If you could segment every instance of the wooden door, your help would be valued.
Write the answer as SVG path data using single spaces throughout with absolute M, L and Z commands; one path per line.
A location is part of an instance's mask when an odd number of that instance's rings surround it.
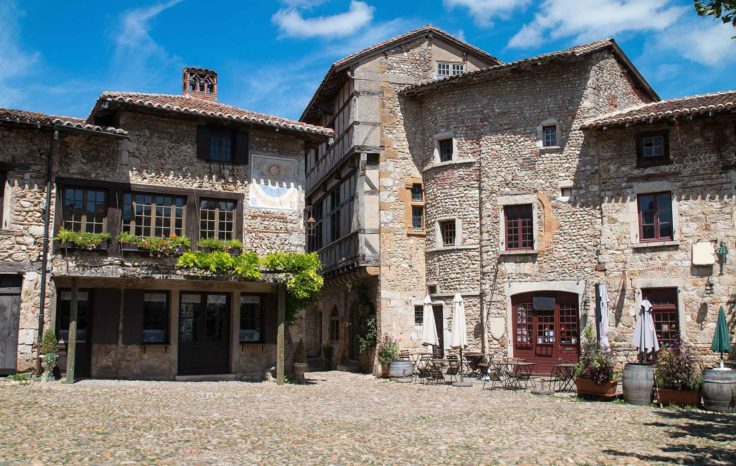
M 576 294 L 568 293 L 540 292 L 512 296 L 512 307 L 514 356 L 534 363 L 534 374 L 549 374 L 555 365 L 561 362 L 570 363 L 577 362 L 579 355 L 579 334 L 578 299 Z
M 20 306 L 21 277 L 15 275 L 8 276 L 0 276 L 0 375 L 5 375 L 15 373 L 16 369 Z
M 196 293 L 182 292 L 180 299 L 178 370 L 179 375 L 219 374 L 229 372 L 230 338 L 230 295 L 223 293 Z
M 90 290 L 80 289 L 77 294 L 78 310 L 75 367 L 75 378 L 91 377 L 91 353 Z M 71 289 L 59 289 L 57 297 L 57 317 L 56 321 L 57 325 L 56 336 L 61 340 L 68 343 L 69 337 L 69 329 L 71 305 Z M 62 361 L 59 365 L 63 371 L 65 362 Z

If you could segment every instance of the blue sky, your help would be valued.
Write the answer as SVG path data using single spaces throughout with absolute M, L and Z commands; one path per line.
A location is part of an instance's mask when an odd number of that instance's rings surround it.
M 626 53 L 663 98 L 734 89 L 736 78 L 736 41 L 730 39 L 736 32 L 731 26 L 695 15 L 691 0 L 424 0 L 420 1 L 358 0 L 154 0 L 103 2 L 98 0 L 36 1 L 0 0 L 0 106 L 84 117 L 103 90 L 180 93 L 181 67 L 191 65 L 218 70 L 220 83 L 219 101 L 258 111 L 297 119 L 331 62 L 356 50 L 430 22 L 508 62 L 604 37 L 615 37 Z

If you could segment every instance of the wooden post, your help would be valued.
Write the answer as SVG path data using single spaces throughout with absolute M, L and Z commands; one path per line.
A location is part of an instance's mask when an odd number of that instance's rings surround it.
M 74 383 L 75 363 L 77 332 L 78 306 L 78 287 L 76 278 L 72 278 L 70 312 L 70 320 L 68 332 L 67 351 L 67 359 L 66 382 L 71 384 Z
M 277 382 L 280 386 L 284 383 L 285 363 L 285 284 L 278 284 L 278 300 L 277 323 L 277 356 L 276 366 Z

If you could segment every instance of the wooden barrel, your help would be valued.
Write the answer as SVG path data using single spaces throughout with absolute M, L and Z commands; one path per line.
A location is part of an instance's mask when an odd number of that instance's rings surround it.
M 735 410 L 736 394 L 736 371 L 732 370 L 725 370 L 709 369 L 704 372 L 704 382 L 702 390 L 704 409 L 712 411 L 726 412 Z
M 398 361 L 392 361 L 390 365 L 389 377 L 393 378 L 402 377 L 411 377 L 413 374 L 413 368 L 411 362 L 406 360 L 400 360 Z
M 639 405 L 649 405 L 651 402 L 654 383 L 654 368 L 652 365 L 640 364 L 627 364 L 624 369 L 623 382 L 623 395 L 626 402 Z

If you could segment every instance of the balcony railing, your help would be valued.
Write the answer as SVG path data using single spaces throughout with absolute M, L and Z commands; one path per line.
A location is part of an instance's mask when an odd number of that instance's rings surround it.
M 329 274 L 343 268 L 349 267 L 358 263 L 361 257 L 360 250 L 359 232 L 355 231 L 335 241 L 318 251 L 318 255 L 322 263 L 322 268 L 323 274 Z

